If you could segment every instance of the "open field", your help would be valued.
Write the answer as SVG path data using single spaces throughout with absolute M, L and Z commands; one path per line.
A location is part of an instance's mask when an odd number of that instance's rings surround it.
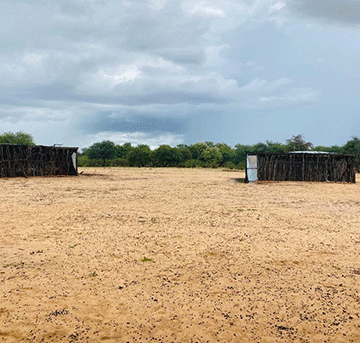
M 233 178 L 243 177 L 242 173 L 204 169 L 173 169 L 87 168 L 79 177 L 65 177 L 0 179 L 0 341 L 9 342 L 291 342 L 360 342 L 360 184 L 306 183 L 296 182 L 249 184 L 231 182 Z

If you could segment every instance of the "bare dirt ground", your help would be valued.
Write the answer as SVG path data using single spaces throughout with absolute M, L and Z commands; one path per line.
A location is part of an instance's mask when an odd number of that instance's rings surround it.
M 218 170 L 101 168 L 87 168 L 77 177 L 69 177 L 0 179 L 0 341 L 11 342 L 298 342 L 360 342 L 360 184 L 320 183 L 272 183 L 250 184 L 231 182 L 233 178 L 244 177 L 241 173 Z

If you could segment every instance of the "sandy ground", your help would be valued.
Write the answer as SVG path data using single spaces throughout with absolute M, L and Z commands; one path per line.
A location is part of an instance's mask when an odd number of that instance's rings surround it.
M 218 170 L 101 168 L 87 168 L 77 177 L 68 177 L 0 179 L 0 341 L 11 342 L 316 342 L 360 342 L 360 184 L 308 183 L 272 183 L 250 184 L 231 182 L 233 178 L 244 177 L 241 173 Z

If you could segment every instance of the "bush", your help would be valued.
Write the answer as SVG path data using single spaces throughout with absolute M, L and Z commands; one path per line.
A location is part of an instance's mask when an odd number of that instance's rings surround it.
M 244 170 L 245 170 L 246 166 L 246 161 L 243 161 L 241 162 L 236 165 L 237 169 Z
M 230 161 L 229 161 L 225 163 L 225 167 L 229 169 L 235 169 L 237 168 L 236 164 Z
M 114 167 L 125 167 L 129 166 L 129 161 L 125 158 L 117 158 L 108 161 L 108 165 Z
M 199 168 L 203 167 L 203 165 L 201 161 L 195 159 L 192 159 L 185 161 L 183 164 L 184 167 L 187 168 Z
M 99 159 L 89 159 L 88 156 L 82 155 L 81 154 L 78 158 L 78 166 L 81 167 L 99 167 L 103 166 L 103 160 Z
M 215 161 L 210 161 L 203 164 L 204 169 L 205 168 L 219 168 L 220 165 L 219 162 Z
M 87 156 L 83 155 L 79 155 L 78 158 L 78 166 L 81 167 L 86 167 L 89 160 L 89 158 Z
M 32 135 L 21 131 L 14 133 L 10 132 L 6 132 L 0 135 L 0 144 L 7 144 L 24 145 L 28 145 L 32 146 L 35 145 Z

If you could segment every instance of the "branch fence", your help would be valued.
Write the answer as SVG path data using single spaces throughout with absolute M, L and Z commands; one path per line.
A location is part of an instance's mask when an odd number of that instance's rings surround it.
M 40 176 L 63 175 L 77 175 L 77 154 L 78 148 L 53 147 L 43 146 L 8 145 L 0 145 L 0 177 L 19 177 Z

